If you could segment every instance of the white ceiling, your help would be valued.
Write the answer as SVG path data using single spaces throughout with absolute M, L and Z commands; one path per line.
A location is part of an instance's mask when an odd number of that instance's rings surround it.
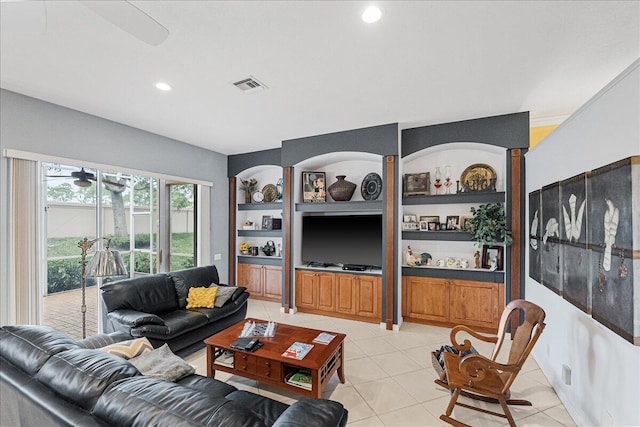
M 369 2 L 311 1 L 137 1 L 131 2 L 169 30 L 169 37 L 158 46 L 150 46 L 115 26 L 77 1 L 47 1 L 39 12 L 28 2 L 2 2 L 0 74 L 1 87 L 229 155 L 281 146 L 282 140 L 395 122 L 403 128 L 530 110 L 533 124 L 557 121 L 577 109 L 640 56 L 640 1 L 565 1 L 377 2 L 384 14 L 376 24 L 365 24 L 359 17 Z M 230 83 L 252 75 L 270 88 L 264 91 L 244 94 Z M 158 79 L 172 84 L 172 92 L 160 92 L 153 86 Z

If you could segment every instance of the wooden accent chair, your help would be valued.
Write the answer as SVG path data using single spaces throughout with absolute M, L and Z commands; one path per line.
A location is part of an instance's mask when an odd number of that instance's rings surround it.
M 453 426 L 468 426 L 450 417 L 455 405 L 507 419 L 511 427 L 516 425 L 507 405 L 522 405 L 531 406 L 531 401 L 510 399 L 510 388 L 545 326 L 544 320 L 545 314 L 544 310 L 535 304 L 524 300 L 513 300 L 505 307 L 500 320 L 498 334 L 494 336 L 482 335 L 465 326 L 457 326 L 453 328 L 450 335 L 452 344 L 460 352 L 457 354 L 448 352 L 444 354 L 444 375 L 434 381 L 438 384 L 449 389 L 452 395 L 445 413 L 439 418 Z M 496 344 L 490 359 L 479 354 L 469 354 L 461 356 L 463 352 L 470 350 L 472 346 L 470 341 L 466 339 L 460 345 L 455 337 L 461 330 L 478 339 Z M 521 312 L 524 320 L 519 325 L 515 333 L 506 364 L 497 362 L 505 337 L 506 329 L 513 315 L 519 321 Z M 457 402 L 460 395 L 482 401 L 501 404 L 504 414 Z

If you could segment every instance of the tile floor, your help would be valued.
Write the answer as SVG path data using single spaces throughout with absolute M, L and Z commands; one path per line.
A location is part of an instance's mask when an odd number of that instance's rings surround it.
M 338 331 L 346 334 L 345 349 L 345 384 L 341 384 L 335 374 L 322 397 L 341 402 L 349 411 L 348 425 L 352 427 L 403 426 L 441 426 L 448 425 L 437 418 L 446 410 L 449 399 L 449 392 L 433 384 L 437 374 L 431 365 L 430 352 L 449 342 L 449 329 L 406 322 L 399 332 L 387 331 L 374 324 L 301 313 L 290 315 L 281 314 L 279 304 L 250 299 L 247 316 L 330 331 Z M 523 397 L 533 402 L 533 407 L 512 407 L 512 413 L 519 427 L 544 426 L 576 426 L 534 360 L 530 357 L 512 387 L 513 398 Z M 230 383 L 237 387 L 290 404 L 298 399 L 299 395 L 226 373 L 218 372 L 216 378 Z M 458 407 L 454 411 L 454 417 L 468 424 L 487 427 L 508 425 L 506 420 Z M 197 372 L 206 376 L 206 351 L 201 350 L 186 358 L 197 367 Z M 476 346 L 480 352 L 486 354 L 490 352 L 491 347 Z M 484 404 L 497 409 L 499 405 Z

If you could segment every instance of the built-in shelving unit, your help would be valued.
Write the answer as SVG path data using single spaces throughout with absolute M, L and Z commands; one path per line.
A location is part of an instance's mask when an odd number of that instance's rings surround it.
M 471 217 L 470 207 L 490 203 L 506 204 L 507 224 L 521 233 L 513 237 L 521 240 L 522 200 L 514 200 L 512 194 L 522 195 L 524 175 L 521 168 L 523 151 L 528 145 L 528 113 L 520 113 L 404 130 L 402 134 L 402 154 L 405 173 L 429 172 L 431 180 L 430 195 L 411 195 L 402 197 L 402 215 L 439 216 L 439 223 L 445 223 L 448 216 Z M 504 247 L 504 272 L 475 267 L 475 251 L 482 252 L 472 241 L 472 234 L 462 230 L 446 230 L 414 231 L 402 231 L 401 250 L 410 246 L 414 254 L 429 253 L 434 261 L 433 265 L 402 266 L 403 288 L 403 316 L 405 320 L 450 325 L 461 323 L 490 330 L 497 327 L 499 312 L 508 300 L 519 298 L 521 294 L 518 286 L 511 286 L 513 277 L 521 276 L 520 265 L 521 254 Z M 478 163 L 488 165 L 497 173 L 496 190 L 457 192 L 460 186 L 456 181 L 470 165 Z M 440 169 L 443 184 L 447 168 L 453 184 L 445 194 L 445 185 L 438 190 L 433 187 L 437 165 Z M 463 260 L 466 268 L 440 267 L 436 260 L 452 260 Z M 519 258 L 514 271 L 513 264 L 514 254 Z
M 240 187 L 241 180 L 256 179 L 258 183 L 253 193 L 260 192 L 269 184 L 276 185 L 283 177 L 283 171 L 280 165 L 280 149 L 229 157 L 230 205 L 230 227 L 229 248 L 230 254 L 235 254 L 230 261 L 230 281 L 240 286 L 246 286 L 252 298 L 281 302 L 283 293 L 284 228 L 285 226 L 283 216 L 285 206 L 282 193 L 275 201 L 261 202 L 246 202 Z M 263 215 L 281 219 L 281 229 L 262 229 Z M 248 255 L 240 252 L 239 247 L 240 243 L 247 243 L 257 249 L 257 255 Z M 272 240 L 278 253 L 268 256 L 260 249 Z M 253 229 L 244 229 L 244 223 L 251 220 Z

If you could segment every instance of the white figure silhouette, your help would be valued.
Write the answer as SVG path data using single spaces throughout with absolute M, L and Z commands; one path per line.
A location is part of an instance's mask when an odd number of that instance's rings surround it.
M 559 225 L 556 219 L 554 218 L 550 218 L 547 223 L 545 233 L 543 236 L 543 244 L 546 244 L 546 242 L 549 237 L 558 236 L 558 233 Z
M 611 250 L 615 240 L 619 219 L 619 210 L 615 207 L 610 199 L 605 199 L 607 206 L 604 216 L 604 240 L 605 246 L 602 266 L 605 271 L 609 271 L 611 266 Z
M 530 238 L 530 244 L 533 250 L 537 250 L 538 244 L 538 242 L 536 238 L 534 238 L 538 236 L 538 221 L 539 223 L 538 214 L 538 210 L 536 210 L 534 214 L 534 217 L 531 226 L 530 235 L 531 233 L 532 238 Z
M 576 197 L 574 193 L 569 198 L 570 215 L 567 211 L 564 205 L 562 206 L 565 225 L 565 232 L 568 241 L 577 241 L 579 238 L 581 233 L 581 229 L 584 213 L 585 203 L 584 199 L 578 210 L 577 217 L 576 214 Z

